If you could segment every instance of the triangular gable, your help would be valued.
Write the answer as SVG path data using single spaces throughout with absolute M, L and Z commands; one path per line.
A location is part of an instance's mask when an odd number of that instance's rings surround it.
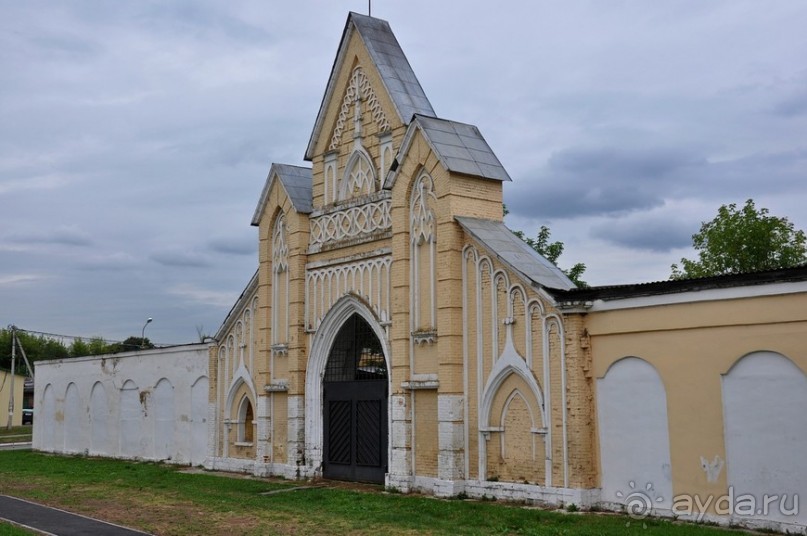
M 483 219 L 457 216 L 455 219 L 465 231 L 490 253 L 515 272 L 536 286 L 551 289 L 567 290 L 576 288 L 575 284 L 556 266 L 535 251 L 501 222 Z
M 305 160 L 309 161 L 313 159 L 316 144 L 322 132 L 328 108 L 335 95 L 337 80 L 345 62 L 349 42 L 354 32 L 358 34 L 367 50 L 374 65 L 380 75 L 383 86 L 390 98 L 401 123 L 406 125 L 416 113 L 433 117 L 435 113 L 388 23 L 383 20 L 351 12 L 348 17 L 340 44 L 305 155 Z
M 251 223 L 254 226 L 258 226 L 273 185 L 276 178 L 280 183 L 295 210 L 300 213 L 309 214 L 313 211 L 312 200 L 312 169 L 303 167 L 283 164 L 272 164 L 263 189 Z
M 512 181 L 509 175 L 478 129 L 473 125 L 431 117 L 416 115 L 409 126 L 396 159 L 398 165 L 393 165 L 385 180 L 384 189 L 391 189 L 397 177 L 397 170 L 406 157 L 417 132 L 421 133 L 440 162 L 447 171 L 480 178 L 503 181 Z

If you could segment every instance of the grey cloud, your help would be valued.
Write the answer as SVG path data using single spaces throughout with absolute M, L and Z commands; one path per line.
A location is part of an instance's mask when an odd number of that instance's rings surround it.
M 592 237 L 604 240 L 610 243 L 636 250 L 645 250 L 657 252 L 667 252 L 675 249 L 689 246 L 691 242 L 691 235 L 698 230 L 692 228 L 690 223 L 679 221 L 666 217 L 654 215 L 608 221 L 604 224 L 594 227 L 591 232 Z
M 511 212 L 525 216 L 554 219 L 587 216 L 613 216 L 629 214 L 658 207 L 668 200 L 695 198 L 714 201 L 716 207 L 728 201 L 727 197 L 753 198 L 800 188 L 807 176 L 807 149 L 755 153 L 727 159 L 706 159 L 698 151 L 646 150 L 618 149 L 584 150 L 570 149 L 554 154 L 533 180 L 516 179 L 515 184 L 505 191 L 505 199 Z
M 77 260 L 76 266 L 79 270 L 90 271 L 99 271 L 112 270 L 116 271 L 129 270 L 136 266 L 136 259 L 131 255 L 127 253 L 117 252 L 118 253 L 94 255 Z
M 694 170 L 705 165 L 702 156 L 681 150 L 661 149 L 599 148 L 574 148 L 556 152 L 549 159 L 545 168 L 538 173 L 538 178 L 531 180 L 517 180 L 512 192 L 506 198 L 510 210 L 528 215 L 539 215 L 544 218 L 571 217 L 586 215 L 614 215 L 661 206 L 666 192 L 674 188 L 672 184 L 673 178 L 688 170 Z
M 164 266 L 175 267 L 198 268 L 210 267 L 210 262 L 199 255 L 191 252 L 173 251 L 163 251 L 151 254 L 150 259 Z
M 88 234 L 74 227 L 61 227 L 49 232 L 42 231 L 23 233 L 17 233 L 9 235 L 7 239 L 11 242 L 19 244 L 43 244 L 60 245 L 81 247 L 93 245 L 93 241 Z
M 782 100 L 773 107 L 773 111 L 775 114 L 787 117 L 793 117 L 807 114 L 807 91 L 802 91 L 801 93 L 793 95 Z
M 154 28 L 171 33 L 185 33 L 197 39 L 224 38 L 230 42 L 268 43 L 272 41 L 271 36 L 265 29 L 248 23 L 240 18 L 228 14 L 226 10 L 218 9 L 216 3 L 195 2 L 156 3 L 142 13 L 139 18 Z
M 222 237 L 215 237 L 208 241 L 207 246 L 209 250 L 216 253 L 240 255 L 251 255 L 257 253 L 257 237 L 250 233 L 250 235 Z
M 68 60 L 72 61 L 83 60 L 89 60 L 98 55 L 102 52 L 101 47 L 87 39 L 66 33 L 57 34 L 53 33 L 30 39 L 29 41 L 36 53 L 53 60 Z

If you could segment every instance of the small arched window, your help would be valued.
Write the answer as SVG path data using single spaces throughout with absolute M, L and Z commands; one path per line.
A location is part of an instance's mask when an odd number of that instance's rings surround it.
M 376 190 L 376 181 L 374 168 L 366 152 L 359 148 L 352 154 L 348 162 L 340 190 L 340 199 L 345 200 L 370 194 Z
M 238 417 L 237 442 L 242 443 L 253 443 L 254 439 L 254 414 L 252 405 L 248 397 L 244 395 L 239 406 Z

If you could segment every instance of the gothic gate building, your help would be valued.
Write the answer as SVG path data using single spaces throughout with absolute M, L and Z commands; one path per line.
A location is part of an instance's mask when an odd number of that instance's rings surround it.
M 476 126 L 437 117 L 386 21 L 350 13 L 305 154 L 310 167 L 272 164 L 251 223 L 259 228 L 259 267 L 217 334 L 209 355 L 208 468 L 296 478 L 321 477 L 383 483 L 401 491 L 419 490 L 445 497 L 460 494 L 621 509 L 640 499 L 648 512 L 807 533 L 807 509 L 793 503 L 800 493 L 806 497 L 807 384 L 807 267 L 704 279 L 582 289 L 503 226 L 502 185 L 511 179 Z M 720 511 L 717 499 L 742 495 L 768 507 L 767 498 L 779 497 L 779 511 Z M 711 504 L 703 511 L 692 510 L 692 499 Z
M 476 126 L 438 118 L 386 21 L 350 13 L 305 156 L 311 168 L 273 164 L 252 220 L 260 234 L 259 268 L 217 335 L 218 346 L 211 350 L 211 450 L 207 466 L 291 477 L 317 476 L 384 483 L 401 490 L 420 489 L 446 496 L 472 491 L 472 483 L 491 487 L 505 481 L 555 502 L 586 502 L 581 495 L 595 485 L 590 381 L 576 322 L 563 319 L 547 289 L 572 289 L 566 276 L 513 235 L 502 223 L 502 183 L 511 179 Z

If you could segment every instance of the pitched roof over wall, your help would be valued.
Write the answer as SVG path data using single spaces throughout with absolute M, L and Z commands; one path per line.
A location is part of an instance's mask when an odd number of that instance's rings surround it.
M 351 12 L 348 18 L 311 137 L 305 155 L 306 160 L 312 160 L 314 147 L 322 130 L 327 106 L 333 96 L 338 75 L 345 58 L 346 50 L 353 32 L 357 32 L 368 51 L 373 63 L 378 70 L 385 89 L 392 101 L 400 120 L 404 124 L 408 124 L 414 114 L 436 115 L 432 107 L 388 23 L 383 20 Z
M 691 279 L 670 280 L 633 284 L 578 288 L 562 291 L 556 290 L 551 292 L 558 302 L 572 305 L 599 301 L 606 302 L 689 293 L 704 293 L 711 291 L 746 288 L 750 294 L 760 294 L 793 291 L 784 289 L 782 285 L 802 284 L 807 282 L 807 264 L 796 267 L 749 273 L 731 274 Z
M 312 170 L 308 168 L 284 164 L 272 164 L 263 189 L 251 223 L 257 226 L 263 213 L 265 205 L 275 178 L 277 177 L 296 211 L 300 213 L 309 214 L 313 211 L 312 198 Z
M 498 221 L 456 216 L 456 220 L 463 228 L 467 232 L 493 255 L 510 268 L 537 285 L 544 288 L 566 290 L 576 288 L 573 282 L 556 266 L 535 251 L 502 223 Z
M 416 115 L 410 124 L 395 161 L 400 164 L 405 159 L 417 131 L 421 132 L 434 153 L 447 171 L 477 177 L 502 181 L 511 181 L 511 178 L 476 126 L 438 118 Z M 392 188 L 397 177 L 397 165 L 386 176 L 384 188 Z

